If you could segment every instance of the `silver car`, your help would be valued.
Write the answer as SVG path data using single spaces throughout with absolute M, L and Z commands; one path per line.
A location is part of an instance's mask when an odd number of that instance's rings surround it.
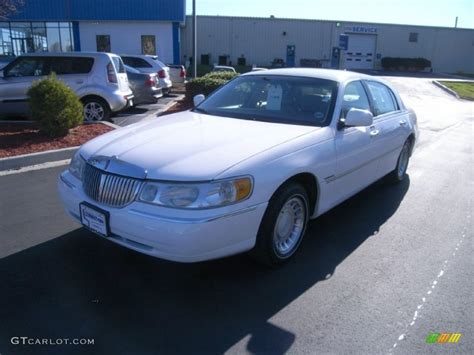
M 169 68 L 169 72 L 171 80 L 174 84 L 184 84 L 186 81 L 186 77 L 187 73 L 185 68 L 183 65 L 167 64 Z
M 89 121 L 107 120 L 112 113 L 120 111 L 133 105 L 133 94 L 129 86 L 124 64 L 119 56 L 108 53 L 84 52 L 76 53 L 38 53 L 26 54 L 18 57 L 0 71 L 0 114 L 7 115 L 27 115 L 29 111 L 27 96 L 27 92 L 33 81 L 41 79 L 53 72 L 78 95 L 84 106 L 84 120 Z
M 163 97 L 162 89 L 159 84 L 158 77 L 156 73 L 143 73 L 134 68 L 125 65 L 125 67 L 129 81 L 130 88 L 131 88 L 134 95 L 134 101 L 135 105 L 148 104 L 153 104 L 157 102 L 159 98 Z
M 129 66 L 134 68 L 144 73 L 157 73 L 159 78 L 160 86 L 162 89 L 164 94 L 166 95 L 170 94 L 173 84 L 170 78 L 169 68 L 165 64 L 158 60 L 158 56 L 144 55 L 135 55 L 125 54 L 120 56 L 124 63 Z

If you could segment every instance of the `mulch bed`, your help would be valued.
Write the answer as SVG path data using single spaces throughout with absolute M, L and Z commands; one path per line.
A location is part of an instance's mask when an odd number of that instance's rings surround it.
M 51 138 L 39 132 L 38 124 L 29 124 L 25 123 L 23 124 L 0 124 L 0 158 L 10 157 L 18 155 L 38 152 L 57 149 L 77 146 L 81 145 L 95 137 L 113 130 L 113 128 L 102 124 L 92 124 L 82 125 L 70 130 L 70 132 L 67 136 L 58 138 Z

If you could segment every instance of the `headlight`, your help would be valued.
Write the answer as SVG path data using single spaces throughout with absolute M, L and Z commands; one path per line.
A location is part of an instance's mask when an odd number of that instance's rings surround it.
M 82 175 L 85 164 L 85 160 L 80 156 L 79 152 L 76 152 L 70 163 L 69 168 L 70 173 L 77 178 L 77 179 L 82 180 Z
M 206 183 L 200 183 L 196 184 L 190 183 L 172 183 L 150 182 L 145 183 L 140 193 L 139 200 L 143 202 L 151 203 L 167 207 L 190 209 L 203 209 L 223 206 L 233 204 L 248 198 L 252 191 L 252 179 L 248 177 L 237 178 Z

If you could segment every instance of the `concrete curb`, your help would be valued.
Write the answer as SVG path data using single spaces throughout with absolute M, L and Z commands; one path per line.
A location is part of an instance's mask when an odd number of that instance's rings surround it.
M 177 104 L 177 102 L 183 99 L 184 98 L 184 94 L 180 94 L 176 99 L 171 101 L 162 108 L 163 109 L 158 110 L 155 112 L 146 116 L 142 121 L 149 120 L 159 117 L 161 113 L 162 113 L 168 110 L 172 107 Z
M 33 165 L 42 164 L 48 162 L 58 161 L 63 160 L 70 159 L 79 148 L 79 146 L 74 146 L 76 147 L 71 147 L 59 149 L 14 156 L 12 157 L 0 158 L 0 171 L 10 170 L 14 170 Z M 101 122 L 93 122 L 96 123 L 100 123 L 111 127 L 115 129 L 120 127 L 112 123 L 99 121 Z
M 19 169 L 23 167 L 28 166 L 40 164 L 47 162 L 63 160 L 70 159 L 79 148 L 79 146 L 75 146 L 77 147 L 72 147 L 60 149 L 21 155 L 16 156 L 12 157 L 0 158 L 0 171 Z
M 432 83 L 436 86 L 440 88 L 450 94 L 454 96 L 458 99 L 460 99 L 459 95 L 456 92 L 442 84 L 438 81 L 437 80 L 433 80 Z

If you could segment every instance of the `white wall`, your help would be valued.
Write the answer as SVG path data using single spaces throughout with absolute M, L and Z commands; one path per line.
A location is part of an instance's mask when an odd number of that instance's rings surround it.
M 451 73 L 461 72 L 474 74 L 474 30 L 417 26 L 342 22 L 338 28 L 335 21 L 301 20 L 207 16 L 198 16 L 198 64 L 201 54 L 211 54 L 211 64 L 218 61 L 218 55 L 228 55 L 233 64 L 237 64 L 237 58 L 243 54 L 247 59 L 247 64 L 269 65 L 274 58 L 282 58 L 286 61 L 286 46 L 291 44 L 296 45 L 296 65 L 300 66 L 300 59 L 330 59 L 332 47 L 338 45 L 338 36 L 346 30 L 346 26 L 352 25 L 376 28 L 376 52 L 383 57 L 421 57 L 431 60 L 433 71 Z M 186 25 L 182 30 L 182 57 L 192 55 L 192 18 L 187 16 Z M 409 42 L 409 32 L 418 32 L 418 43 Z M 380 68 L 380 59 L 376 63 L 376 68 Z M 327 60 L 326 65 L 331 64 Z
M 218 61 L 218 55 L 228 55 L 233 65 L 237 65 L 237 60 L 242 54 L 246 58 L 248 65 L 269 66 L 274 58 L 281 58 L 286 62 L 286 55 L 287 45 L 296 45 L 295 62 L 299 67 L 300 59 L 310 59 L 329 60 L 331 55 L 330 42 L 334 34 L 329 22 L 297 20 L 276 20 L 257 18 L 215 17 L 199 16 L 198 21 L 198 63 L 200 64 L 200 55 L 211 53 L 211 64 Z M 182 31 L 182 55 L 192 56 L 192 39 L 191 34 L 192 18 L 187 17 L 186 26 Z
M 173 63 L 173 48 L 172 23 L 164 22 L 133 21 L 129 22 L 117 21 L 103 21 L 99 22 L 79 22 L 81 49 L 83 51 L 96 51 L 96 35 L 110 35 L 111 41 L 111 52 L 119 54 L 141 54 L 141 35 L 155 35 L 157 54 L 161 61 L 165 63 Z

